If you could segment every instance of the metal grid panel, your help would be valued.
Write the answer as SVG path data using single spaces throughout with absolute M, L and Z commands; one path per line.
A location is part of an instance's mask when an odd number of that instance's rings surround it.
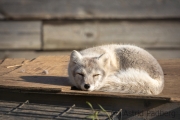
M 15 102 L 4 101 L 0 101 L 0 118 L 4 120 L 4 119 L 9 120 L 15 119 L 22 120 L 26 119 L 27 120 L 35 120 L 44 119 L 42 120 L 51 119 L 69 120 L 71 119 L 75 120 L 76 119 L 87 119 L 86 117 L 92 114 L 93 114 L 92 110 L 89 108 L 76 107 L 75 104 L 71 106 L 63 106 L 55 105 L 41 104 L 37 104 L 29 103 L 29 101 L 28 100 L 23 103 Z M 98 116 L 99 116 L 99 119 L 103 120 L 108 119 L 107 115 L 105 113 L 101 112 L 100 112 Z M 111 111 L 108 111 L 108 112 L 111 116 L 116 112 Z M 99 108 L 98 112 L 100 110 Z

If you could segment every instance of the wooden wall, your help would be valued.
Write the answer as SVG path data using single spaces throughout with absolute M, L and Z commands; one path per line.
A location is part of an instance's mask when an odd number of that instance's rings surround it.
M 44 54 L 63 54 L 67 53 L 69 54 L 72 49 L 81 49 L 97 45 L 116 43 L 124 43 L 137 45 L 146 49 L 158 59 L 180 58 L 180 0 L 107 0 L 98 0 L 94 1 L 90 0 L 12 0 L 0 0 L 0 58 L 11 57 L 35 57 Z

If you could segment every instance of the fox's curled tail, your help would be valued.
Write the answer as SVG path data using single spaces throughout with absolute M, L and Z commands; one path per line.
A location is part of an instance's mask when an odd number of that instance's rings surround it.
M 155 79 L 151 78 L 148 73 L 142 70 L 134 69 L 135 68 L 130 68 L 126 70 L 122 70 L 113 74 L 108 76 L 104 81 L 104 82 L 99 85 L 96 86 L 95 89 L 100 91 L 117 92 L 129 94 L 141 94 L 152 95 L 156 95 L 162 92 L 164 85 L 163 76 L 160 76 Z

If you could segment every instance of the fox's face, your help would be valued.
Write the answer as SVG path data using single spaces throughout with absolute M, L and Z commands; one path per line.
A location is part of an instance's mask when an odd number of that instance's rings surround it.
M 107 70 L 106 69 L 109 64 L 109 61 L 107 55 L 103 55 L 91 58 L 83 57 L 79 52 L 75 51 L 74 50 L 71 54 L 71 56 L 68 71 L 70 81 L 72 84 L 73 85 L 80 89 L 88 91 L 92 91 L 99 87 L 101 87 L 100 86 L 107 74 Z

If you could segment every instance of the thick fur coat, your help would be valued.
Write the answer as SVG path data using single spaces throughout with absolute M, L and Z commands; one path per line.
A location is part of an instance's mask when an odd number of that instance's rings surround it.
M 76 87 L 82 90 L 91 91 L 101 91 L 116 92 L 130 94 L 137 94 L 156 95 L 162 92 L 164 85 L 164 77 L 163 72 L 161 67 L 157 61 L 153 56 L 143 49 L 136 46 L 130 45 L 117 45 L 111 44 L 113 45 L 107 45 L 90 48 L 83 50 L 79 52 L 74 50 L 71 54 L 68 69 L 69 78 L 71 85 Z

